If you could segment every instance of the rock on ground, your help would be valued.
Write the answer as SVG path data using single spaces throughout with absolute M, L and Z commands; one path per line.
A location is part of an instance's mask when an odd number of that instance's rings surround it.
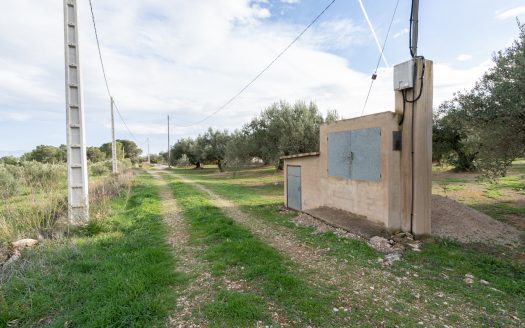
M 378 236 L 373 236 L 369 241 L 369 245 L 373 248 L 380 252 L 387 253 L 392 251 L 392 246 L 389 241 L 385 238 Z
M 22 239 L 11 243 L 13 247 L 13 248 L 18 249 L 26 248 L 30 248 L 36 245 L 39 241 L 35 239 Z

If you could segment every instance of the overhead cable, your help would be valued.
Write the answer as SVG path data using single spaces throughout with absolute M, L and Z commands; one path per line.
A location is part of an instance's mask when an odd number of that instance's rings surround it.
M 383 53 L 381 49 L 382 49 L 378 38 L 372 23 L 369 17 L 362 1 L 363 0 L 358 0 L 359 3 L 364 16 L 370 29 L 374 39 L 378 48 L 381 53 L 381 56 L 387 68 L 391 67 L 390 66 Z M 396 7 L 397 9 L 397 4 Z
M 178 126 L 181 127 L 188 127 L 196 125 L 202 123 L 215 115 L 224 109 L 229 105 L 245 91 L 257 80 L 268 70 L 305 34 L 321 17 L 337 0 L 333 0 L 302 30 L 302 31 L 264 68 L 252 79 L 239 90 L 236 94 L 226 101 L 223 105 L 219 107 L 214 111 L 202 119 L 185 126 Z
M 120 119 L 126 128 L 128 132 L 137 144 L 141 144 L 129 128 L 122 115 L 114 99 L 110 90 L 108 80 L 104 63 L 101 51 L 101 49 L 96 23 L 92 2 L 92 0 L 88 0 L 90 8 L 91 16 L 93 24 L 94 32 L 96 40 L 99 57 L 105 84 L 108 96 L 112 99 Z
M 377 71 L 381 61 L 381 58 L 384 58 L 384 51 L 389 35 L 395 16 L 396 15 L 399 3 L 399 0 L 397 0 L 390 22 L 386 35 L 385 39 L 382 46 L 380 50 L 380 54 L 373 74 L 372 75 L 370 84 L 366 98 L 363 107 L 362 111 L 361 116 L 364 114 L 371 92 L 374 83 L 377 77 Z

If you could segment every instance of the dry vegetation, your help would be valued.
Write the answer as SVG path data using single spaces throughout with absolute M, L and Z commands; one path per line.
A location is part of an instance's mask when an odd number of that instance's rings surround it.
M 69 230 L 66 219 L 67 210 L 66 168 L 64 164 L 46 164 L 34 162 L 23 162 L 19 165 L 12 165 L 0 164 L 0 242 L 4 243 L 21 238 L 56 238 L 61 236 Z M 109 210 L 108 202 L 115 196 L 130 189 L 132 173 L 129 163 L 122 162 L 122 173 L 118 175 L 111 175 L 107 169 L 106 163 L 98 163 L 91 166 L 90 171 L 92 177 L 90 181 L 90 214 L 93 219 L 102 218 Z

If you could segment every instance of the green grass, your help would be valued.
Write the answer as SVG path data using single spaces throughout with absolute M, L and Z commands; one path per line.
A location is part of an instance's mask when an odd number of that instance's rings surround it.
M 246 213 L 270 223 L 282 225 L 295 231 L 300 240 L 314 246 L 328 249 L 328 254 L 337 256 L 343 259 L 351 260 L 354 265 L 368 265 L 376 260 L 379 254 L 371 248 L 363 241 L 339 237 L 331 232 L 321 233 L 314 233 L 314 228 L 297 225 L 290 220 L 298 214 L 294 211 L 281 211 L 283 203 L 282 196 L 282 173 L 275 174 L 275 168 L 264 168 L 259 169 L 242 171 L 238 174 L 238 178 L 233 179 L 223 174 L 212 174 L 217 170 L 209 169 L 202 170 L 200 175 L 194 170 L 175 169 L 176 173 L 189 177 L 194 181 L 204 185 L 213 191 L 237 204 Z
M 477 245 L 465 245 L 445 240 L 435 240 L 426 243 L 422 252 L 406 252 L 403 260 L 387 270 L 399 277 L 416 274 L 417 278 L 413 290 L 424 288 L 437 292 L 442 291 L 452 295 L 460 302 L 467 301 L 479 308 L 478 323 L 494 326 L 517 323 L 501 313 L 501 309 L 518 314 L 521 318 L 525 317 L 525 266 L 512 258 L 512 252 L 506 249 L 494 247 L 481 247 Z M 290 219 L 297 213 L 280 211 L 283 202 L 282 189 L 282 175 L 273 174 L 273 169 L 258 169 L 251 175 L 249 170 L 241 172 L 235 180 L 226 173 L 216 174 L 214 169 L 199 171 L 177 169 L 174 171 L 202 184 L 223 197 L 231 200 L 242 208 L 245 212 L 269 223 L 284 226 L 292 230 L 298 238 L 314 246 L 329 250 L 327 253 L 338 258 L 349 260 L 350 265 L 377 267 L 376 259 L 378 254 L 361 241 L 337 237 L 332 233 L 317 234 L 309 227 L 296 226 Z M 465 284 L 463 276 L 468 273 L 472 273 L 476 277 L 474 285 Z M 479 283 L 479 278 L 490 282 L 487 286 Z M 507 204 L 506 211 L 511 205 Z
M 149 176 L 141 175 L 132 190 L 129 199 L 122 197 L 113 202 L 114 215 L 99 223 L 89 225 L 72 238 L 58 241 L 49 241 L 33 250 L 24 252 L 22 260 L 3 270 L 0 294 L 0 326 L 6 326 L 8 322 L 18 327 L 44 326 L 49 327 L 149 327 L 162 326 L 175 301 L 176 290 L 186 284 L 187 278 L 182 274 L 176 272 L 175 260 L 164 238 L 167 232 L 160 213 L 161 206 L 157 189 Z
M 499 219 L 505 221 L 505 217 L 508 215 L 515 215 L 519 217 L 523 220 L 525 220 L 525 206 L 522 206 L 515 204 L 504 202 L 498 202 L 494 203 L 488 203 L 490 204 L 484 203 L 475 204 L 469 205 L 472 207 L 494 218 Z
M 265 302 L 263 298 L 253 293 L 250 293 L 225 290 L 219 290 L 212 302 L 206 302 L 203 306 L 203 311 L 210 327 L 235 327 L 254 326 L 259 322 L 269 322 L 270 316 L 265 307 Z
M 253 326 L 258 319 L 268 322 L 269 313 L 264 310 L 268 301 L 278 304 L 289 320 L 300 322 L 302 326 L 312 323 L 318 326 L 330 325 L 333 315 L 331 305 L 332 301 L 332 291 L 327 289 L 314 289 L 305 282 L 304 274 L 292 269 L 293 264 L 270 246 L 255 238 L 252 234 L 229 218 L 218 208 L 211 205 L 207 195 L 186 184 L 170 178 L 172 189 L 184 216 L 188 221 L 192 239 L 195 243 L 207 245 L 203 257 L 211 264 L 213 275 L 221 275 L 228 273 L 228 278 L 245 279 L 256 290 L 253 295 L 247 294 L 239 295 L 230 292 L 226 293 L 222 292 L 215 300 L 205 306 L 207 319 L 213 326 L 228 327 L 238 327 Z
M 472 173 L 457 173 L 449 170 L 452 168 L 444 168 L 448 171 L 439 170 L 435 170 L 433 178 L 433 192 L 442 195 L 452 198 L 484 213 L 496 219 L 512 225 L 521 230 L 524 230 L 525 216 L 525 171 L 525 160 L 521 159 L 513 162 L 511 167 L 508 168 L 507 176 L 495 179 L 494 181 L 480 180 L 478 174 Z
M 485 191 L 485 195 L 486 197 L 496 199 L 500 199 L 502 195 L 501 192 L 495 189 L 488 189 L 486 190 Z
M 495 252 L 494 248 L 481 245 L 465 245 L 447 240 L 438 240 L 425 243 L 422 252 L 406 252 L 402 261 L 395 263 L 390 271 L 401 278 L 408 271 L 418 274 L 417 283 L 427 287 L 434 292 L 445 292 L 453 295 L 457 298 L 474 304 L 479 310 L 478 319 L 480 323 L 490 326 L 502 326 L 516 324 L 506 316 L 502 316 L 501 309 L 516 314 L 521 318 L 525 317 L 525 267 L 505 254 L 506 249 L 500 248 L 498 254 L 488 254 Z M 474 284 L 467 284 L 464 280 L 466 274 L 471 274 L 475 277 Z M 480 284 L 480 280 L 488 281 L 489 285 Z

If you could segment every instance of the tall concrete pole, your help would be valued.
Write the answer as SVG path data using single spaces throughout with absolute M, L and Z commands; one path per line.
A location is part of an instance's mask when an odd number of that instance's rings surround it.
M 117 152 L 115 135 L 114 116 L 114 101 L 112 97 L 111 98 L 111 120 L 112 140 L 112 171 L 114 174 L 118 173 L 118 165 Z
M 170 122 L 169 115 L 167 116 L 168 132 L 168 152 L 167 156 L 168 160 L 168 166 L 171 167 L 171 159 L 170 142 Z
M 81 75 L 79 55 L 78 36 L 77 4 L 76 0 L 64 0 L 64 35 L 65 69 L 66 107 L 67 153 L 68 209 L 68 218 L 71 223 L 79 223 L 86 222 L 89 218 L 88 168 L 85 141 L 84 116 L 83 105 L 83 97 L 81 85 Z
M 150 155 L 149 139 L 149 136 L 147 139 L 147 156 L 148 164 L 151 164 Z

